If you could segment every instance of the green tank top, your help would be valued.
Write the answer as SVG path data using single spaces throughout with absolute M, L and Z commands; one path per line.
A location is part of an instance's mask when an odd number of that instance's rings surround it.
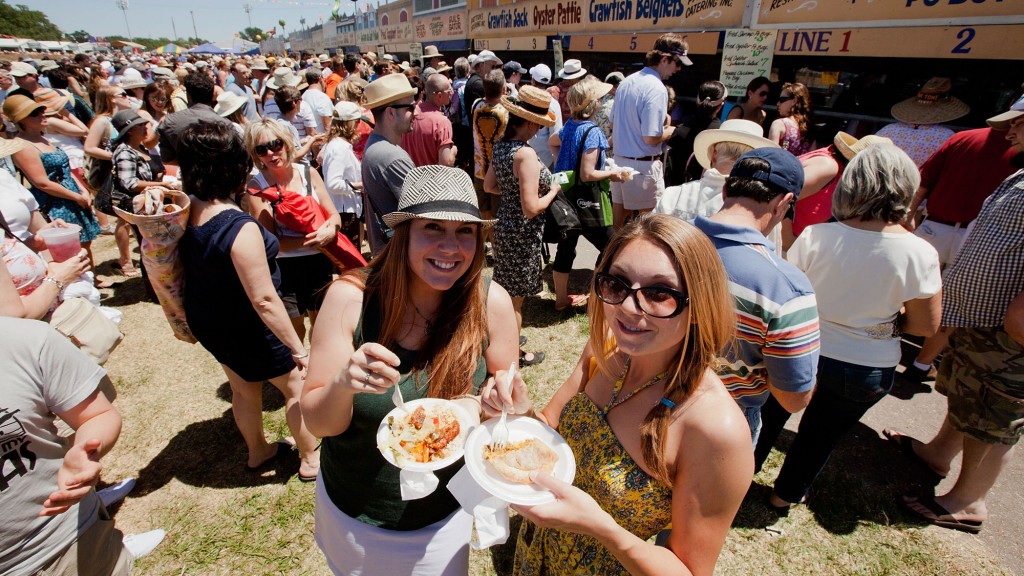
M 356 394 L 353 401 L 353 416 L 349 428 L 340 435 L 323 438 L 321 449 L 321 475 L 325 489 L 335 506 L 347 515 L 367 524 L 390 530 L 405 531 L 420 529 L 444 519 L 458 508 L 459 504 L 446 488 L 449 481 L 464 465 L 462 460 L 434 473 L 439 479 L 438 488 L 431 494 L 418 500 L 402 501 L 399 487 L 399 469 L 386 461 L 377 449 L 376 435 L 380 422 L 394 407 L 390 394 Z M 400 360 L 399 372 L 403 375 L 399 382 L 405 401 L 424 398 L 428 389 L 426 375 L 416 368 L 418 352 L 397 347 L 393 350 Z M 378 299 L 374 297 L 362 307 L 361 317 L 353 338 L 354 348 L 378 338 L 382 321 L 382 310 Z M 472 377 L 472 393 L 477 395 L 487 376 L 486 361 L 481 354 Z M 484 285 L 485 293 L 489 285 L 488 278 Z M 417 374 L 420 381 L 417 387 Z

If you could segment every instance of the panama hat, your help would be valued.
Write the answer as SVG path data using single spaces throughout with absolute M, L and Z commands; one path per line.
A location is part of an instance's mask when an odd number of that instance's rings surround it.
M 388 74 L 369 83 L 364 90 L 364 94 L 366 101 L 364 105 L 368 110 L 384 106 L 416 94 L 416 89 L 411 86 L 407 77 L 403 74 Z
M 229 91 L 223 91 L 217 98 L 214 110 L 219 116 L 226 118 L 242 107 L 247 103 L 247 98 L 233 93 Z
M 871 135 L 865 136 L 859 140 L 851 135 L 841 131 L 836 134 L 833 143 L 835 147 L 839 151 L 847 161 L 851 160 L 861 151 L 872 145 L 884 143 L 892 144 L 892 141 L 888 138 Z
M 275 69 L 272 78 L 266 84 L 266 88 L 273 90 L 277 90 L 284 86 L 291 86 L 301 89 L 304 82 L 301 78 L 294 73 L 291 68 L 282 66 Z
M 437 67 L 435 73 L 440 73 L 442 74 L 451 70 L 453 68 L 444 61 L 441 61 Z
M 126 90 L 133 89 L 141 88 L 145 88 L 148 84 L 144 79 L 140 78 L 135 78 L 125 77 L 120 84 L 120 87 Z
M 779 145 L 768 139 L 763 137 L 763 128 L 755 122 L 739 119 L 731 119 L 722 123 L 720 128 L 704 130 L 697 134 L 694 141 L 693 150 L 695 158 L 702 167 L 706 169 L 711 168 L 710 150 L 713 145 L 722 142 L 733 142 L 749 146 L 754 149 L 769 147 L 779 148 Z
M 41 108 L 45 111 L 45 106 L 24 95 L 16 94 L 5 99 L 2 106 L 3 114 L 14 123 L 17 124 L 26 118 L 36 110 Z
M 495 55 L 495 53 L 489 50 L 482 50 L 477 56 L 473 63 L 474 65 L 486 62 L 496 62 L 499 66 L 502 65 L 502 60 Z
M 438 165 L 427 165 L 412 169 L 407 175 L 401 190 L 397 211 L 384 215 L 383 219 L 390 228 L 395 228 L 398 224 L 414 218 L 479 223 L 486 226 L 493 224 L 495 220 L 485 220 L 481 218 L 473 181 L 463 169 Z
M 913 125 L 928 125 L 945 123 L 964 116 L 970 112 L 970 108 L 967 104 L 951 95 L 952 85 L 950 79 L 936 77 L 930 79 L 921 87 L 916 96 L 902 101 L 892 106 L 891 115 L 901 122 Z
M 576 59 L 570 59 L 565 62 L 563 67 L 559 72 L 557 77 L 568 80 L 579 78 L 587 74 L 587 70 L 583 68 L 580 60 Z
M 423 59 L 429 59 L 435 57 L 440 57 L 445 55 L 439 52 L 437 47 L 434 45 L 429 45 L 424 47 L 424 50 L 422 55 Z
M 46 107 L 45 115 L 55 115 L 68 104 L 71 98 L 69 95 L 63 94 L 51 88 L 43 88 L 32 94 L 36 102 Z
M 252 70 L 256 70 L 269 71 L 269 68 L 267 64 L 267 60 L 263 58 L 254 58 L 250 67 Z
M 24 140 L 18 139 L 12 139 L 0 138 L 0 158 L 2 158 L 13 154 L 20 150 L 26 145 Z
M 1003 113 L 987 119 L 987 123 L 994 129 L 1002 131 L 1009 130 L 1011 123 L 1016 119 L 1024 114 L 1024 95 L 1011 105 L 1009 111 Z
M 518 99 L 512 99 L 506 96 L 501 97 L 502 106 L 510 113 L 534 123 L 549 127 L 554 125 L 556 119 L 554 114 L 549 108 L 552 96 L 544 90 L 533 86 L 524 86 L 519 90 Z

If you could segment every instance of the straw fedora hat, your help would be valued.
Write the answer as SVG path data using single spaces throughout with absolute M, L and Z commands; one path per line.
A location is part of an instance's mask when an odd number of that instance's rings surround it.
M 454 69 L 444 61 L 440 62 L 435 71 L 436 73 L 440 73 L 442 74 L 449 71 Z
M 591 104 L 598 101 L 610 92 L 613 87 L 611 84 L 599 81 L 594 78 L 592 82 L 584 80 L 577 84 L 584 92 L 583 99 L 577 103 L 576 107 L 570 106 L 570 112 L 575 113 L 586 110 Z M 577 89 L 574 85 L 573 89 Z
M 45 106 L 24 95 L 17 94 L 12 96 L 8 96 L 3 103 L 2 110 L 4 115 L 16 125 L 26 118 L 36 110 L 41 108 L 45 111 Z
M 967 104 L 951 95 L 952 85 L 950 79 L 936 77 L 928 80 L 920 89 L 916 96 L 902 101 L 894 105 L 891 109 L 891 115 L 901 122 L 914 125 L 928 125 L 945 123 L 964 116 L 970 112 L 970 108 Z
M 36 102 L 46 107 L 45 115 L 56 115 L 64 108 L 71 99 L 70 95 L 63 94 L 51 88 L 41 88 L 32 94 Z
M 24 140 L 18 139 L 12 139 L 0 138 L 0 158 L 12 155 L 23 148 L 26 145 Z
M 407 97 L 415 95 L 416 89 L 411 86 L 407 77 L 403 74 L 388 74 L 366 85 L 364 90 L 365 102 L 364 106 L 370 110 L 387 105 Z
M 233 93 L 229 91 L 223 91 L 217 98 L 214 110 L 219 116 L 226 118 L 242 107 L 247 103 L 247 98 Z
M 858 139 L 847 133 L 841 131 L 836 134 L 833 144 L 840 152 L 847 161 L 852 160 L 857 154 L 870 146 L 883 143 L 892 144 L 892 142 L 889 138 L 881 137 L 874 135 L 868 135 L 858 140 Z
M 295 74 L 291 68 L 287 67 L 279 67 L 274 70 L 272 78 L 266 84 L 267 89 L 277 90 L 284 86 L 291 86 L 301 89 L 304 82 L 300 77 Z
M 435 45 L 429 45 L 424 47 L 422 55 L 423 59 L 429 59 L 433 57 L 441 57 L 445 55 L 439 52 Z
M 392 228 L 403 222 L 414 218 L 479 223 L 485 226 L 492 225 L 496 221 L 481 219 L 473 182 L 467 173 L 459 168 L 436 165 L 427 165 L 415 168 L 408 173 L 401 189 L 397 211 L 384 215 L 383 219 L 388 226 Z
M 749 146 L 754 149 L 770 147 L 778 148 L 779 145 L 768 139 L 763 137 L 763 128 L 755 122 L 739 119 L 731 119 L 722 123 L 719 129 L 702 130 L 695 138 L 693 148 L 695 158 L 702 167 L 706 169 L 711 168 L 710 150 L 713 145 L 722 142 L 733 142 Z
M 511 99 L 506 96 L 501 97 L 502 106 L 510 113 L 540 125 L 549 127 L 554 125 L 556 119 L 554 114 L 549 108 L 552 99 L 550 94 L 545 90 L 532 86 L 524 86 L 519 90 L 518 99 Z

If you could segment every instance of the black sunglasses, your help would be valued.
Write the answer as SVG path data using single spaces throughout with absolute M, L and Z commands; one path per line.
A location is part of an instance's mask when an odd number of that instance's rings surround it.
M 783 103 L 794 99 L 796 97 L 791 95 L 789 96 L 780 96 L 778 101 L 779 103 Z
M 275 153 L 280 152 L 284 146 L 284 141 L 280 139 L 276 139 L 266 143 L 257 145 L 253 148 L 257 156 L 263 156 L 272 151 Z
M 650 316 L 657 318 L 669 318 L 679 315 L 689 303 L 689 297 L 682 292 L 671 288 L 654 286 L 633 288 L 622 278 L 603 272 L 597 272 L 594 281 L 595 291 L 599 299 L 608 304 L 618 305 L 624 302 L 628 297 L 632 296 L 639 310 Z
M 41 107 L 33 110 L 28 116 L 33 118 L 38 117 L 43 115 L 45 111 L 45 108 Z
M 769 93 L 768 91 L 760 91 L 755 94 L 762 97 L 767 97 Z

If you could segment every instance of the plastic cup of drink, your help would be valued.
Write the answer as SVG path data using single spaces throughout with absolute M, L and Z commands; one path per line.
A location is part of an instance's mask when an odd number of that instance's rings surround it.
M 82 227 L 73 224 L 69 224 L 64 227 L 43 229 L 37 233 L 39 237 L 43 239 L 50 254 L 51 258 L 54 262 L 62 262 L 78 255 L 81 250 L 81 246 L 79 234 Z

